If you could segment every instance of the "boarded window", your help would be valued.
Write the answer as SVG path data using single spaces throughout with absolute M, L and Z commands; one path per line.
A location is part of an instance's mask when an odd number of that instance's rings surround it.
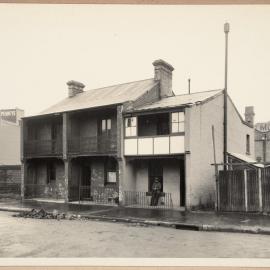
M 105 184 L 108 183 L 116 183 L 117 181 L 117 162 L 116 160 L 112 158 L 108 158 L 105 163 Z

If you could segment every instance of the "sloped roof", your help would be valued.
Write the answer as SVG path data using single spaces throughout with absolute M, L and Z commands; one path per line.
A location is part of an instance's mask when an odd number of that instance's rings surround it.
M 221 91 L 223 90 L 209 90 L 211 91 L 198 92 L 189 94 L 177 95 L 170 97 L 162 98 L 161 100 L 139 107 L 135 108 L 134 111 L 140 111 L 158 109 L 171 108 L 180 106 L 185 105 L 191 105 L 200 102 L 202 102 L 223 92 Z
M 120 104 L 129 101 L 133 101 L 135 100 L 147 91 L 153 88 L 158 82 L 153 79 L 148 79 L 144 80 L 127 83 L 111 86 L 85 91 L 75 96 L 70 98 L 68 97 L 38 114 L 39 115 L 49 114 L 75 110 L 105 106 L 116 104 Z
M 257 161 L 246 155 L 240 154 L 241 153 L 236 153 L 228 152 L 228 154 L 238 159 L 247 163 L 248 163 L 253 166 L 261 168 L 266 167 L 263 164 L 259 163 L 257 163 L 255 162 L 258 162 Z M 255 164 L 251 164 L 249 163 L 256 163 Z

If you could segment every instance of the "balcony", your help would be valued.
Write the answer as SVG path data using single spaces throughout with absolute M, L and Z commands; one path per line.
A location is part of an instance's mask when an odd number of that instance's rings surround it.
M 184 135 L 164 135 L 162 136 L 151 136 L 131 138 L 126 138 L 124 141 L 124 152 L 126 156 L 142 156 L 167 155 L 184 154 L 185 150 L 185 145 L 184 141 L 185 137 Z
M 58 156 L 62 155 L 62 141 L 60 140 L 33 140 L 29 141 L 26 141 L 24 144 L 24 150 L 25 156 L 51 156 Z
M 99 136 L 83 137 L 70 139 L 68 142 L 68 152 L 71 154 L 103 154 L 116 153 L 117 149 L 117 142 L 116 135 L 112 135 L 108 136 Z

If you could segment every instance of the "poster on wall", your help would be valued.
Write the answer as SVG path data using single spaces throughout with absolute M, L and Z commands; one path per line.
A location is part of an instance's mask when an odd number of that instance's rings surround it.
M 116 172 L 108 172 L 108 182 L 115 183 L 116 181 Z

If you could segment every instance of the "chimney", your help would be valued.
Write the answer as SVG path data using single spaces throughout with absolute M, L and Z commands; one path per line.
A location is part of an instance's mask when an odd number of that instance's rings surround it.
M 155 67 L 155 80 L 159 80 L 160 82 L 160 96 L 161 98 L 171 96 L 173 95 L 172 88 L 172 72 L 174 69 L 171 65 L 163 60 L 160 59 L 153 62 L 153 66 Z
M 68 88 L 68 95 L 70 98 L 76 96 L 77 94 L 82 93 L 85 86 L 85 85 L 79 82 L 72 80 L 67 82 Z
M 254 111 L 254 107 L 252 106 L 248 106 L 246 107 L 245 108 L 245 121 L 249 123 L 250 125 L 254 126 L 254 118 L 255 114 Z

